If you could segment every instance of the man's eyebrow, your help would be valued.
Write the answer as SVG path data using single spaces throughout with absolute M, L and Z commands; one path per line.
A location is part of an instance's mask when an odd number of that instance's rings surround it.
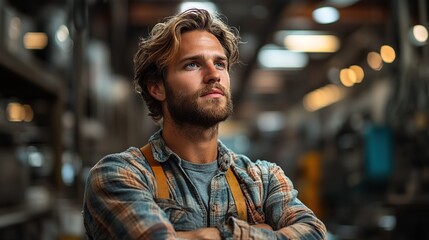
M 206 55 L 200 54 L 196 55 L 190 56 L 189 57 L 185 57 L 179 60 L 178 63 L 182 63 L 187 61 L 198 60 L 207 58 Z M 213 55 L 212 57 L 217 60 L 227 61 L 228 60 L 226 56 L 224 55 Z

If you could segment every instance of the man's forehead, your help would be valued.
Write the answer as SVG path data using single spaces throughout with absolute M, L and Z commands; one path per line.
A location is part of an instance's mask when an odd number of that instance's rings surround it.
M 184 58 L 205 58 L 207 57 L 226 58 L 225 50 L 218 39 L 211 33 L 205 31 L 193 30 L 195 31 L 186 32 L 182 34 L 179 44 L 179 48 L 174 58 L 179 61 Z

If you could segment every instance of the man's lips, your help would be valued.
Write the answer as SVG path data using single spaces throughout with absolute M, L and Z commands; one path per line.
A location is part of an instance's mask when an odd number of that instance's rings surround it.
M 212 89 L 208 91 L 203 92 L 202 96 L 201 94 L 202 97 L 207 96 L 224 96 L 224 94 L 222 90 L 218 89 L 214 88 L 216 89 Z

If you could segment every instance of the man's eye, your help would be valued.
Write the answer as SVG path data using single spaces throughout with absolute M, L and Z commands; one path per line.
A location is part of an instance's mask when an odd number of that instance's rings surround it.
M 189 63 L 185 65 L 185 68 L 188 69 L 193 69 L 197 67 L 197 64 L 195 63 Z
M 222 69 L 226 67 L 226 63 L 222 62 L 219 62 L 215 64 L 217 68 L 222 68 Z

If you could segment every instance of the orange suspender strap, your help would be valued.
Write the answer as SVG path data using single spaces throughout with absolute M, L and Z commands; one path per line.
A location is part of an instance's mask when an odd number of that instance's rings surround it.
M 158 191 L 158 198 L 164 198 L 168 199 L 169 197 L 168 187 L 165 175 L 160 163 L 154 160 L 151 148 L 149 144 L 147 144 L 141 148 L 143 154 L 149 163 L 154 173 L 157 185 Z M 247 207 L 246 202 L 244 196 L 237 179 L 235 175 L 232 171 L 230 166 L 226 173 L 226 178 L 232 194 L 237 210 L 239 219 L 243 220 L 247 222 Z
M 169 197 L 168 185 L 167 184 L 166 177 L 162 168 L 162 167 L 159 162 L 154 159 L 150 144 L 147 144 L 141 148 L 141 150 L 143 154 L 149 163 L 154 173 L 155 181 L 156 179 L 157 188 L 158 192 L 157 193 L 157 197 L 160 198 L 168 199 Z
M 247 207 L 244 195 L 237 179 L 230 166 L 226 173 L 226 178 L 232 194 L 237 210 L 239 219 L 240 219 L 247 222 Z

